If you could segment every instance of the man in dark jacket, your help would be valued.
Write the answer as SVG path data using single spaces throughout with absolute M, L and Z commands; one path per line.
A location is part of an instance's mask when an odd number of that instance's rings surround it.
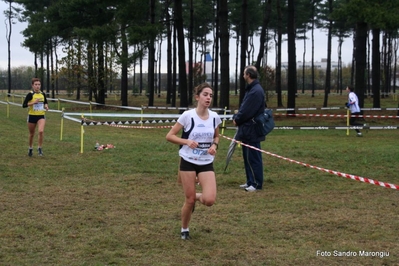
M 262 113 L 266 107 L 265 102 L 265 96 L 264 91 L 259 82 L 257 69 L 253 66 L 247 66 L 244 70 L 243 77 L 247 84 L 245 95 L 242 103 L 238 111 L 233 118 L 233 122 L 238 128 L 236 139 L 261 150 L 261 146 L 260 142 L 265 140 L 265 136 L 259 136 L 256 132 L 253 118 Z M 247 182 L 239 186 L 249 192 L 253 192 L 262 188 L 263 184 L 263 170 L 262 153 L 259 151 L 242 145 L 243 156 Z

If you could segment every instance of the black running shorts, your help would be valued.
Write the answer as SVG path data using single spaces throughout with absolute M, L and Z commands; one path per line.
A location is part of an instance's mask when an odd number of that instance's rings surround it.
M 45 119 L 45 116 L 43 115 L 28 115 L 27 121 L 28 123 L 32 123 L 36 124 L 40 119 Z
M 182 158 L 181 157 L 180 164 L 180 171 L 195 171 L 197 174 L 203 172 L 214 171 L 213 162 L 209 164 L 203 165 L 197 165 L 186 161 Z

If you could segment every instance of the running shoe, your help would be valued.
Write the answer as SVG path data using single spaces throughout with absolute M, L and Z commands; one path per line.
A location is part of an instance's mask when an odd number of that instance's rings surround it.
M 186 232 L 181 232 L 181 239 L 183 240 L 187 240 L 191 239 L 189 235 L 189 231 L 184 231 Z

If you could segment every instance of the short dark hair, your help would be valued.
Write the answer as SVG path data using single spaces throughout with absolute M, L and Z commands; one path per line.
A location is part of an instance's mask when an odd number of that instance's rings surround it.
M 347 86 L 347 87 L 352 93 L 354 91 L 354 87 L 351 86 Z
M 246 72 L 243 72 L 249 75 L 251 79 L 256 79 L 258 78 L 258 74 L 257 70 L 255 66 L 247 66 L 244 71 Z
M 31 82 L 32 86 L 35 82 L 39 81 L 37 82 L 40 82 L 40 79 L 38 78 L 32 78 Z

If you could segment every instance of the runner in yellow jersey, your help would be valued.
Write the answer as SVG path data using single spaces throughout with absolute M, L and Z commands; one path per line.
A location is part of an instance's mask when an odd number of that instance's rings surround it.
M 28 155 L 31 156 L 33 155 L 33 140 L 36 128 L 37 125 L 38 129 L 38 152 L 39 156 L 43 156 L 42 147 L 44 134 L 45 122 L 45 113 L 48 109 L 48 103 L 45 94 L 41 90 L 41 83 L 39 78 L 33 78 L 31 83 L 32 87 L 32 91 L 27 94 L 24 101 L 23 108 L 28 108 L 28 116 L 27 121 L 29 132 L 29 146 Z

